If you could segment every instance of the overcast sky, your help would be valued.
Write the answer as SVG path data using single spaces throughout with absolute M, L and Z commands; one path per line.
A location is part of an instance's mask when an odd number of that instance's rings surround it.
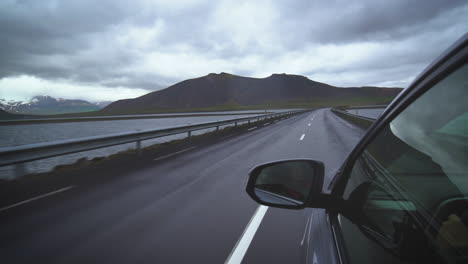
M 151 0 L 107 1 L 85 0 L 68 1 L 62 0 L 1 0 L 0 5 L 0 98 L 18 100 L 28 99 L 36 95 L 47 95 L 64 98 L 103 101 L 135 97 L 164 88 L 186 79 L 203 76 L 209 73 L 227 72 L 244 76 L 264 78 L 274 73 L 301 74 L 313 80 L 339 86 L 382 86 L 405 87 L 434 59 L 468 30 L 468 1 L 421 0 L 315 1 L 310 0 L 300 1 L 252 1 Z

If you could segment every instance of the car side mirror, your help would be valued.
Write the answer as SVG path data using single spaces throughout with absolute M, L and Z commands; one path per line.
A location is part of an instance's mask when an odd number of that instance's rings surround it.
M 324 166 L 322 162 L 313 160 L 303 159 L 295 160 L 284 160 L 272 162 L 260 165 L 252 169 L 249 173 L 249 180 L 246 190 L 251 198 L 260 204 L 268 206 L 293 209 L 301 209 L 310 206 L 317 197 L 321 196 L 324 177 Z

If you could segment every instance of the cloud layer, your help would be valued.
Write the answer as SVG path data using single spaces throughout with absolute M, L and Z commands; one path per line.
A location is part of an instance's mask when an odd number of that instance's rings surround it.
M 171 0 L 111 1 L 7 0 L 0 3 L 0 33 L 3 39 L 0 43 L 0 98 L 13 99 L 24 99 L 37 94 L 45 94 L 67 98 L 79 98 L 95 101 L 134 97 L 163 88 L 185 79 L 222 71 L 251 77 L 265 77 L 273 73 L 288 73 L 304 75 L 314 80 L 340 86 L 380 85 L 406 87 L 419 72 L 452 43 L 466 32 L 468 21 L 468 3 L 464 1 L 409 1 L 405 0 L 385 1 L 377 0 L 359 1 L 207 1 Z

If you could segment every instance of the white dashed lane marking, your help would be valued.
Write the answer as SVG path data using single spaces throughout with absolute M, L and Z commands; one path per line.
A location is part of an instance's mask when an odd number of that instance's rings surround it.
M 225 262 L 225 264 L 237 264 L 241 263 L 244 256 L 249 247 L 250 244 L 268 208 L 267 206 L 260 205 L 257 209 L 247 225 L 247 226 L 231 253 Z

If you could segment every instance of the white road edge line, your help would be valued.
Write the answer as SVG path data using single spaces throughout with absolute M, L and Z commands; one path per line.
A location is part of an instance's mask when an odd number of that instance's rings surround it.
M 251 127 L 253 128 L 249 128 L 248 131 L 250 131 L 256 129 L 258 127 Z
M 164 156 L 154 159 L 154 161 L 160 160 L 165 158 L 179 154 L 190 150 L 195 148 L 197 147 L 189 147 L 191 148 L 184 149 L 180 151 Z
M 304 139 L 305 135 L 306 134 L 302 134 L 302 136 L 300 138 L 301 141 Z
M 247 226 L 234 248 L 225 262 L 225 264 L 239 264 L 242 260 L 261 222 L 266 212 L 269 207 L 261 205 L 256 209 L 254 214 L 247 225 Z
M 74 186 L 69 186 L 58 190 L 47 193 L 33 198 L 7 206 L 2 208 L 0 208 L 0 212 L 25 204 L 42 198 L 53 195 L 58 193 L 63 192 L 70 189 L 76 187 Z
M 269 123 L 265 123 L 264 126 L 271 124 Z
M 301 241 L 301 247 L 304 244 L 306 235 L 310 224 L 311 222 L 312 215 L 311 214 L 307 220 L 306 226 L 304 232 L 303 237 Z

